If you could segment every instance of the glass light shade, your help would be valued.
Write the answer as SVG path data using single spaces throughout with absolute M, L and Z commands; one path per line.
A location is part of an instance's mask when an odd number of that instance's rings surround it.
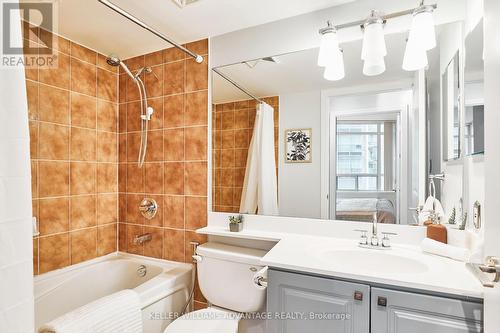
M 414 44 L 426 50 L 433 49 L 436 45 L 435 27 L 433 15 L 433 11 L 422 11 L 421 13 L 416 13 L 413 17 L 411 28 L 409 35 L 409 42 Z
M 384 32 L 382 23 L 372 23 L 365 26 L 364 31 L 362 49 L 362 54 L 361 56 L 362 60 L 372 59 L 375 60 L 382 58 L 387 55 Z
M 321 44 L 318 59 L 318 66 L 322 67 L 326 67 L 333 61 L 335 61 L 336 53 L 339 52 L 339 44 L 337 35 L 338 34 L 334 31 L 324 33 L 321 37 Z
M 380 57 L 379 59 L 368 59 L 364 61 L 363 70 L 363 74 L 369 76 L 375 76 L 383 73 L 386 69 L 385 64 L 384 57 Z
M 425 49 L 419 45 L 417 45 L 413 42 L 408 41 L 406 45 L 402 68 L 407 71 L 414 71 L 419 70 L 425 68 L 428 64 L 427 53 Z
M 330 62 L 328 65 L 325 69 L 324 74 L 324 78 L 327 80 L 331 81 L 335 81 L 343 79 L 345 75 L 344 62 L 343 58 L 343 54 L 338 48 L 338 50 L 335 61 Z

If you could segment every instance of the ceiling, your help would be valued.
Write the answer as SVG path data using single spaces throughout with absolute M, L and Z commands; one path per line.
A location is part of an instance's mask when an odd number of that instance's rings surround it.
M 169 0 L 110 0 L 115 4 L 141 19 L 152 27 L 168 36 L 179 43 L 184 43 L 218 35 L 330 7 L 355 1 L 353 0 L 211 0 L 201 0 L 182 9 Z M 96 0 L 59 0 L 58 13 L 58 30 L 61 35 L 104 54 L 116 54 L 123 59 L 169 47 L 170 45 L 107 8 Z M 21 0 L 21 2 L 30 2 L 42 0 Z
M 362 85 L 368 85 L 412 79 L 415 73 L 402 70 L 402 64 L 405 46 L 406 34 L 391 34 L 386 36 L 386 44 L 389 51 L 385 58 L 386 66 L 386 71 L 381 75 L 369 77 L 362 73 L 363 62 L 360 57 L 362 44 L 361 40 L 341 44 L 344 51 L 345 75 L 344 79 L 337 81 L 328 81 L 323 78 L 323 69 L 317 66 L 318 48 L 311 49 L 275 57 L 280 63 L 259 61 L 253 69 L 243 63 L 222 67 L 218 69 L 253 94 L 259 97 L 280 95 L 288 93 L 321 90 L 330 88 L 347 87 Z M 213 103 L 220 103 L 237 100 L 248 99 L 248 96 L 236 88 L 214 72 L 213 77 Z

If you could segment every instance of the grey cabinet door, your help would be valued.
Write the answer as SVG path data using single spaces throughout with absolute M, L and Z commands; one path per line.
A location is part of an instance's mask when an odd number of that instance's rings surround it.
M 483 332 L 482 327 L 483 305 L 478 303 L 469 302 L 445 298 L 377 288 L 371 288 L 371 333 L 462 333 Z
M 271 270 L 268 273 L 268 311 L 272 318 L 267 321 L 267 333 L 369 333 L 369 327 L 370 289 L 367 285 L 345 282 L 293 273 Z M 355 300 L 355 294 L 358 299 L 362 296 L 362 300 Z

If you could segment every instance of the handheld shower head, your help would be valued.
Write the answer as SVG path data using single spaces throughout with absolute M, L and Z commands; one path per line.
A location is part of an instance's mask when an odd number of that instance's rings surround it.
M 111 66 L 115 66 L 115 67 L 120 65 L 121 61 L 118 57 L 114 55 L 110 55 L 107 59 L 107 63 Z

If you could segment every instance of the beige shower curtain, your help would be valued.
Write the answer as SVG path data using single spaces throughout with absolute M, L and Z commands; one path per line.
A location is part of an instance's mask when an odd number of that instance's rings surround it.
M 245 176 L 240 205 L 240 213 L 266 215 L 279 215 L 277 196 L 277 186 L 276 167 L 274 141 L 274 109 L 269 105 L 265 103 L 260 103 L 257 107 L 255 123 L 252 137 L 249 148 Z

